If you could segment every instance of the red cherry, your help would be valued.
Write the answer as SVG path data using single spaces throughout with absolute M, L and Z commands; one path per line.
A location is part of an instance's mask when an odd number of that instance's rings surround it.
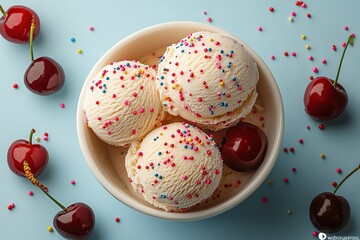
M 350 35 L 347 42 L 342 55 L 335 80 L 330 79 L 322 76 L 315 79 L 310 82 L 307 87 L 304 94 L 304 100 L 305 110 L 307 114 L 316 120 L 329 120 L 335 118 L 341 114 L 345 109 L 347 105 L 348 101 L 348 97 L 346 92 L 343 86 L 338 83 L 339 76 L 343 60 L 346 51 L 349 44 L 353 45 L 354 41 L 354 36 Z
M 329 233 L 333 233 L 339 231 L 345 227 L 349 221 L 350 215 L 350 206 L 348 202 L 344 197 L 336 195 L 332 193 L 328 192 L 323 192 L 315 197 L 312 201 L 310 205 L 309 211 L 310 219 L 312 223 L 319 231 Z
M 55 228 L 62 237 L 69 239 L 85 239 L 89 238 L 93 231 L 95 224 L 95 216 L 93 211 L 87 204 L 83 203 L 75 203 L 67 207 L 67 211 L 61 211 L 55 215 L 53 222 Z
M 28 68 L 25 73 L 24 77 L 24 81 L 27 88 L 34 93 L 41 95 L 48 95 L 54 93 L 58 91 L 63 87 L 65 79 L 65 75 L 61 65 L 51 58 L 47 57 L 40 57 L 33 61 Z
M 305 90 L 304 99 L 305 110 L 308 115 L 317 120 L 329 120 L 335 118 L 341 114 L 345 109 L 347 105 L 348 101 L 348 96 L 345 90 L 342 85 L 338 83 L 334 86 L 334 81 L 326 77 L 320 76 L 310 82 Z
M 262 130 L 256 126 L 252 124 L 244 122 L 241 122 L 235 126 L 231 127 L 226 131 L 225 138 L 222 145 L 221 150 L 222 156 L 225 164 L 234 170 L 239 171 L 250 171 L 255 169 L 259 167 L 262 162 L 264 158 L 265 152 L 267 145 L 267 140 L 266 136 Z
M 21 139 L 13 142 L 10 146 L 7 153 L 7 159 L 8 165 L 11 171 L 20 176 L 25 176 L 24 167 L 24 161 L 27 161 L 35 176 L 37 176 L 43 172 L 47 165 L 49 156 L 46 148 L 39 144 L 32 144 L 32 139 L 33 133 L 35 133 L 34 129 L 31 130 L 29 141 Z
M 14 43 L 30 43 L 30 31 L 31 21 L 35 21 L 37 27 L 33 34 L 34 39 L 37 37 L 40 30 L 40 20 L 37 14 L 31 9 L 27 7 L 18 5 L 10 7 L 6 13 L 3 9 L 0 4 L 0 10 L 3 15 L 0 19 L 0 34 L 7 40 Z

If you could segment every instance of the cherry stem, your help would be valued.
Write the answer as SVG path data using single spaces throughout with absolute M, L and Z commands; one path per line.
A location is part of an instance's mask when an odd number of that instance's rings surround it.
M 333 86 L 335 87 L 337 83 L 339 76 L 343 60 L 345 53 L 350 42 L 352 45 L 354 41 L 354 36 L 350 35 L 347 42 L 343 52 L 342 55 L 338 69 L 335 81 L 333 82 Z
M 32 18 L 30 32 L 30 54 L 32 62 L 34 61 L 33 50 L 33 36 L 35 28 L 35 20 L 34 15 Z
M 33 134 L 36 132 L 35 129 L 32 129 L 29 136 L 29 144 L 32 145 Z
M 0 6 L 0 10 L 4 17 L 8 16 L 7 15 L 7 14 L 1 5 Z
M 68 210 L 66 207 L 59 202 L 53 197 L 45 190 L 43 188 L 39 188 L 55 203 L 65 212 L 69 211 Z
M 334 190 L 333 193 L 334 194 L 336 194 L 337 191 L 342 184 L 353 174 L 360 169 L 360 164 L 348 174 L 337 186 Z
M 64 206 L 54 198 L 47 192 L 48 188 L 44 186 L 41 182 L 37 180 L 32 172 L 30 167 L 27 161 L 25 160 L 23 163 L 24 170 L 26 177 L 31 183 L 39 188 L 55 203 L 65 212 L 69 211 L 67 210 L 69 209 Z

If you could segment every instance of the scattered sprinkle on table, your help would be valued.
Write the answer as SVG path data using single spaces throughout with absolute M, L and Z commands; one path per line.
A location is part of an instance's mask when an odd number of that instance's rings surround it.
M 310 45 L 306 45 L 305 47 L 308 51 L 309 49 L 310 51 L 311 47 Z
M 120 218 L 118 217 L 116 217 L 115 220 L 115 222 L 118 222 L 116 223 L 120 222 Z
M 261 201 L 263 202 L 261 203 L 267 203 L 268 202 L 268 198 L 266 197 L 262 197 Z
M 76 40 L 73 36 L 70 40 L 70 41 L 74 43 Z
M 72 179 L 70 183 L 73 185 L 75 185 L 77 183 L 73 180 Z
M 78 49 L 77 51 L 80 55 L 81 53 L 82 55 L 83 51 L 82 49 Z
M 65 108 L 65 104 L 64 103 L 60 103 L 59 107 L 60 105 L 60 108 Z
M 294 213 L 289 209 L 288 208 L 287 213 L 288 215 L 292 215 Z
M 340 168 L 338 168 L 336 169 L 337 173 L 341 174 L 342 173 L 342 169 Z
M 210 16 L 209 18 L 207 18 L 208 23 L 209 22 L 213 22 L 213 20 Z
M 36 136 L 35 139 L 38 143 L 40 141 L 40 137 L 38 136 Z
M 19 87 L 17 83 L 15 83 L 12 85 L 14 89 L 18 89 L 18 87 Z
M 269 179 L 267 183 L 270 185 L 274 184 L 273 183 L 272 179 Z
M 333 181 L 335 182 L 332 182 L 332 186 L 335 187 L 337 187 L 337 182 Z
M 90 31 L 94 31 L 94 27 L 92 26 L 90 26 L 89 29 Z
M 324 153 L 321 153 L 320 156 L 320 158 L 325 159 L 326 157 Z
M 286 177 L 282 180 L 286 183 L 290 182 L 288 181 L 290 180 Z
M 325 129 L 325 125 L 323 124 L 319 124 L 319 126 L 318 126 L 320 130 L 321 130 Z
M 31 196 L 33 196 L 33 192 L 32 191 L 28 191 L 28 195 Z
M 50 226 L 47 228 L 48 232 L 53 232 L 53 228 Z
M 317 237 L 318 236 L 318 232 L 317 231 L 313 231 L 312 235 L 313 237 Z

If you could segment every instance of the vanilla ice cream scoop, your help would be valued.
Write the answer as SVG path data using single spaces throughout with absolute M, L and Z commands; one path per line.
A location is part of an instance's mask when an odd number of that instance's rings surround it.
M 250 112 L 256 100 L 258 94 L 256 88 L 259 77 L 258 69 L 256 63 L 241 44 L 232 38 L 228 36 L 216 33 L 204 32 L 196 32 L 189 35 L 176 44 L 169 46 L 160 60 L 157 77 L 161 100 L 164 106 L 166 111 L 173 115 L 179 115 L 185 119 L 199 126 L 213 130 L 220 130 L 236 124 Z
M 178 211 L 195 205 L 210 197 L 218 186 L 222 175 L 223 164 L 220 153 L 214 141 L 213 137 L 208 135 L 198 128 L 186 123 L 173 123 L 158 128 L 152 131 L 140 142 L 135 142 L 131 144 L 125 159 L 125 164 L 129 179 L 135 191 L 139 192 L 143 196 L 145 200 L 157 207 L 161 208 L 167 211 Z
M 118 146 L 127 146 L 133 141 L 141 140 L 146 134 L 161 124 L 164 117 L 164 112 L 156 86 L 156 73 L 154 69 L 135 61 L 122 61 L 112 63 L 103 68 L 93 79 L 88 86 L 84 103 L 84 111 L 86 115 L 88 125 L 100 139 L 111 145 Z

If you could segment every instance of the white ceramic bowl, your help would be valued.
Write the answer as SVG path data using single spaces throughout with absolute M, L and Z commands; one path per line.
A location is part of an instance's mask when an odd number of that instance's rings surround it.
M 284 122 L 283 106 L 280 93 L 273 75 L 260 57 L 240 39 L 221 29 L 207 24 L 192 22 L 170 22 L 149 27 L 139 31 L 127 37 L 116 44 L 101 57 L 92 69 L 86 79 L 79 98 L 77 112 L 77 134 L 83 155 L 90 169 L 97 179 L 110 194 L 125 204 L 141 212 L 154 216 L 166 219 L 179 220 L 194 220 L 207 218 L 219 214 L 232 208 L 240 203 L 255 191 L 266 178 L 277 160 L 283 133 Z M 177 42 L 190 33 L 203 30 L 213 32 L 218 32 L 230 35 L 243 44 L 258 65 L 260 76 L 258 86 L 259 96 L 267 113 L 266 120 L 266 126 L 268 142 L 268 146 L 264 162 L 256 171 L 236 176 L 242 182 L 240 186 L 229 189 L 215 200 L 200 205 L 190 212 L 181 213 L 167 212 L 152 206 L 141 198 L 139 194 L 134 192 L 128 180 L 123 160 L 126 154 L 127 148 L 117 148 L 110 146 L 99 140 L 86 124 L 83 108 L 83 104 L 87 85 L 101 68 L 112 62 L 127 59 L 140 59 L 144 55 Z

